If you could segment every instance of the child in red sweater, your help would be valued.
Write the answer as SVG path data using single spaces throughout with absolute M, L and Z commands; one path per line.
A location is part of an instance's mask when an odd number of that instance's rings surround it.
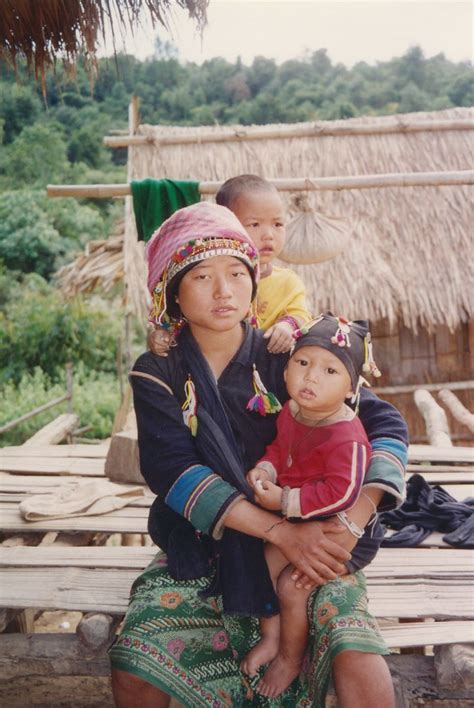
M 290 399 L 285 405 L 277 420 L 277 437 L 254 468 L 248 472 L 247 479 L 254 491 L 256 501 L 268 510 L 280 510 L 285 519 L 320 519 L 335 515 L 354 535 L 360 537 L 364 532 L 350 522 L 345 513 L 358 499 L 370 457 L 370 445 L 362 425 L 353 410 L 345 404 L 346 399 L 357 400 L 364 370 L 379 374 L 372 357 L 368 326 L 365 321 L 351 322 L 328 314 L 322 315 L 295 334 L 295 343 L 285 373 L 285 379 Z M 260 619 L 262 638 L 242 661 L 242 671 L 253 676 L 259 667 L 272 660 L 257 688 L 260 694 L 273 698 L 281 694 L 299 673 L 307 641 L 307 600 L 312 590 L 296 589 L 291 576 L 293 569 L 275 545 L 267 544 L 265 549 L 267 564 L 279 598 L 281 616 Z

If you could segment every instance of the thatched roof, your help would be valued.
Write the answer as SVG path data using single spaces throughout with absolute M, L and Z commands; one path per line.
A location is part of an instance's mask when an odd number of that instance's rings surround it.
M 36 74 L 44 77 L 45 68 L 54 64 L 57 59 L 63 59 L 73 63 L 79 53 L 85 53 L 88 58 L 94 58 L 98 40 L 104 36 L 106 26 L 111 28 L 115 46 L 115 35 L 122 35 L 128 30 L 134 31 L 139 25 L 151 22 L 153 27 L 158 23 L 168 27 L 168 20 L 175 6 L 188 10 L 190 16 L 201 29 L 205 25 L 208 0 L 3 0 L 0 4 L 0 24 L 1 54 L 15 63 L 17 55 L 25 56 L 30 67 L 34 67 Z
M 375 320 L 387 318 L 394 323 L 399 316 L 407 327 L 415 329 L 420 323 L 430 328 L 437 324 L 447 324 L 452 329 L 474 313 L 474 290 L 472 260 L 473 188 L 468 186 L 446 187 L 420 187 L 311 192 L 308 198 L 320 212 L 348 218 L 352 226 L 352 238 L 346 252 L 332 261 L 311 266 L 293 266 L 305 281 L 312 310 L 316 312 L 330 308 L 351 317 L 362 316 Z M 398 172 L 422 172 L 472 169 L 474 143 L 472 130 L 451 130 L 404 133 L 402 127 L 398 133 L 366 135 L 343 135 L 308 138 L 252 141 L 244 143 L 140 146 L 130 148 L 133 178 L 160 177 L 203 180 L 223 180 L 240 173 L 257 173 L 270 178 L 332 176 Z M 456 108 L 443 111 L 383 117 L 368 117 L 331 122 L 332 125 L 381 125 L 398 120 L 403 127 L 404 122 L 473 119 L 473 109 Z M 141 125 L 139 133 L 155 138 L 162 135 L 219 132 L 230 128 L 170 128 Z

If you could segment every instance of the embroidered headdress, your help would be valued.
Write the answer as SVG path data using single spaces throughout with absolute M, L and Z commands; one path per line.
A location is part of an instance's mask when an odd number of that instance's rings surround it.
M 173 280 L 181 273 L 201 261 L 216 256 L 232 256 L 241 260 L 247 267 L 252 278 L 255 293 L 258 276 L 258 253 L 252 241 L 234 214 L 228 208 L 207 202 L 201 202 L 179 210 L 166 220 L 154 234 L 148 244 L 146 251 L 148 263 L 148 287 L 154 299 L 149 321 L 164 327 L 176 328 L 178 321 L 168 309 L 170 289 Z
M 291 355 L 304 346 L 319 346 L 331 352 L 342 361 L 350 376 L 354 395 L 353 402 L 357 399 L 361 385 L 369 383 L 363 378 L 362 373 L 369 373 L 377 377 L 381 374 L 373 359 L 371 338 L 368 322 L 364 320 L 350 321 L 342 317 L 337 317 L 328 312 L 307 323 L 294 333 L 295 342 L 291 351 Z

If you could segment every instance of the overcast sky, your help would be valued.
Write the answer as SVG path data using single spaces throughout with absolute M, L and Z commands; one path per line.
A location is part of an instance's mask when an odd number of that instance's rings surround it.
M 411 46 L 420 44 L 427 58 L 443 51 L 451 61 L 473 60 L 473 37 L 474 3 L 464 0 L 258 0 L 210 0 L 208 11 L 208 25 L 204 32 L 202 42 L 186 12 L 175 10 L 171 36 L 162 30 L 158 31 L 160 37 L 171 41 L 178 47 L 180 59 L 199 62 L 219 55 L 233 62 L 239 55 L 247 65 L 258 55 L 282 61 L 303 56 L 305 52 L 326 48 L 332 61 L 345 63 L 349 67 L 359 61 L 375 62 L 388 60 L 405 52 Z M 141 28 L 126 43 L 126 50 L 141 59 L 153 54 L 155 32 L 150 28 Z M 111 53 L 111 43 L 107 42 L 107 53 Z

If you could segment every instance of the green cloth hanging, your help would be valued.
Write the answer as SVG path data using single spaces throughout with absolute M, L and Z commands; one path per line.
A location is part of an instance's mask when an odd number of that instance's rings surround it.
M 143 180 L 131 182 L 131 187 L 133 199 L 133 204 L 138 235 L 139 240 L 148 241 L 156 229 L 177 210 L 200 201 L 199 182 L 195 181 L 189 181 L 147 178 Z

